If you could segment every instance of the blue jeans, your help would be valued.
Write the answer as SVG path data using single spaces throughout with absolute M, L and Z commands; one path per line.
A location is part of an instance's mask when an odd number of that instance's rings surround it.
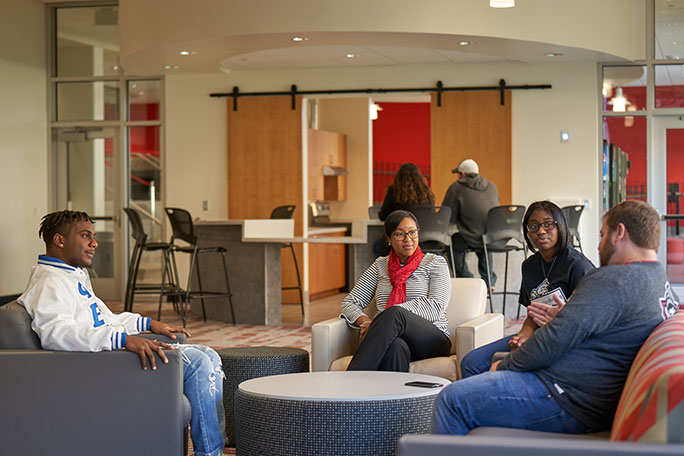
M 190 430 L 195 455 L 200 456 L 208 455 L 214 456 L 223 454 L 225 425 L 225 417 L 223 405 L 223 379 L 224 375 L 220 358 L 214 350 L 203 345 L 185 344 L 173 344 L 174 348 L 178 350 L 183 360 L 183 373 L 184 377 L 183 390 L 192 407 Z
M 461 362 L 461 374 L 462 378 L 467 378 L 488 371 L 491 366 L 493 355 L 497 352 L 511 352 L 509 343 L 508 343 L 512 336 L 509 336 L 496 341 L 473 350 L 464 356 Z
M 492 426 L 574 434 L 590 432 L 589 429 L 560 407 L 544 385 L 533 373 L 505 371 L 488 372 L 452 383 L 441 391 L 436 401 L 432 419 L 432 432 L 438 434 L 466 435 L 472 429 L 484 426 Z

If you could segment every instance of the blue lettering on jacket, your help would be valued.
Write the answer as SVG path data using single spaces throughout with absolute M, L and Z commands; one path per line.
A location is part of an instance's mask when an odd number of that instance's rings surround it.
M 94 303 L 90 305 L 90 306 L 93 316 L 94 323 L 93 327 L 98 327 L 104 324 L 104 322 L 101 318 L 101 313 L 96 303 Z
M 92 296 L 88 290 L 84 288 L 80 281 L 78 284 L 78 290 L 80 294 L 87 297 L 87 298 L 91 298 Z

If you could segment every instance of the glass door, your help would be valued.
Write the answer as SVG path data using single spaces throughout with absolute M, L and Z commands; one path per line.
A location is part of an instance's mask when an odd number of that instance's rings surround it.
M 675 117 L 655 117 L 653 124 L 653 182 L 657 183 L 653 193 L 653 204 L 663 216 L 661 247 L 659 251 L 659 259 L 666 267 L 669 280 L 681 297 L 684 291 L 684 115 Z
M 123 237 L 121 231 L 122 183 L 122 169 L 124 165 L 118 142 L 118 129 L 103 127 L 72 127 L 55 129 L 54 139 L 55 163 L 55 202 L 57 210 L 67 209 L 87 212 L 95 222 L 96 238 L 99 243 L 90 272 L 94 290 L 102 300 L 120 300 L 121 281 L 125 274 L 121 256 Z

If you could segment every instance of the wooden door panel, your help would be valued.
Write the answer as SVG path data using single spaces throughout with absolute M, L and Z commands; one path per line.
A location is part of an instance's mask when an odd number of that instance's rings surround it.
M 455 175 L 450 172 L 465 158 L 471 158 L 477 162 L 482 175 L 497 186 L 500 196 L 501 204 L 511 204 L 512 171 L 511 150 L 511 91 L 505 91 L 505 105 L 500 105 L 500 93 L 493 91 L 481 92 L 453 92 L 443 93 L 441 107 L 436 106 L 437 95 L 433 93 L 431 103 L 431 182 L 437 205 L 440 204 L 450 184 L 455 180 Z

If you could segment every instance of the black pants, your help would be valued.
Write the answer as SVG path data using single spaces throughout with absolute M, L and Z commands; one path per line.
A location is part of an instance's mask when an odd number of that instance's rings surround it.
M 457 233 L 452 236 L 452 248 L 454 253 L 455 277 L 474 277 L 468 266 L 465 259 L 466 250 L 469 248 L 465 241 L 460 234 Z M 473 249 L 477 256 L 478 260 L 478 271 L 480 276 L 488 286 L 487 265 L 487 260 L 483 248 L 478 249 Z M 495 285 L 497 277 L 493 270 L 492 252 L 488 252 L 488 257 L 490 268 L 490 272 L 492 280 L 492 286 Z
M 450 339 L 432 323 L 421 317 L 399 306 L 392 306 L 379 313 L 371 324 L 365 337 L 359 346 L 347 370 L 374 370 L 408 372 L 410 362 L 427 358 L 450 355 L 451 345 Z

